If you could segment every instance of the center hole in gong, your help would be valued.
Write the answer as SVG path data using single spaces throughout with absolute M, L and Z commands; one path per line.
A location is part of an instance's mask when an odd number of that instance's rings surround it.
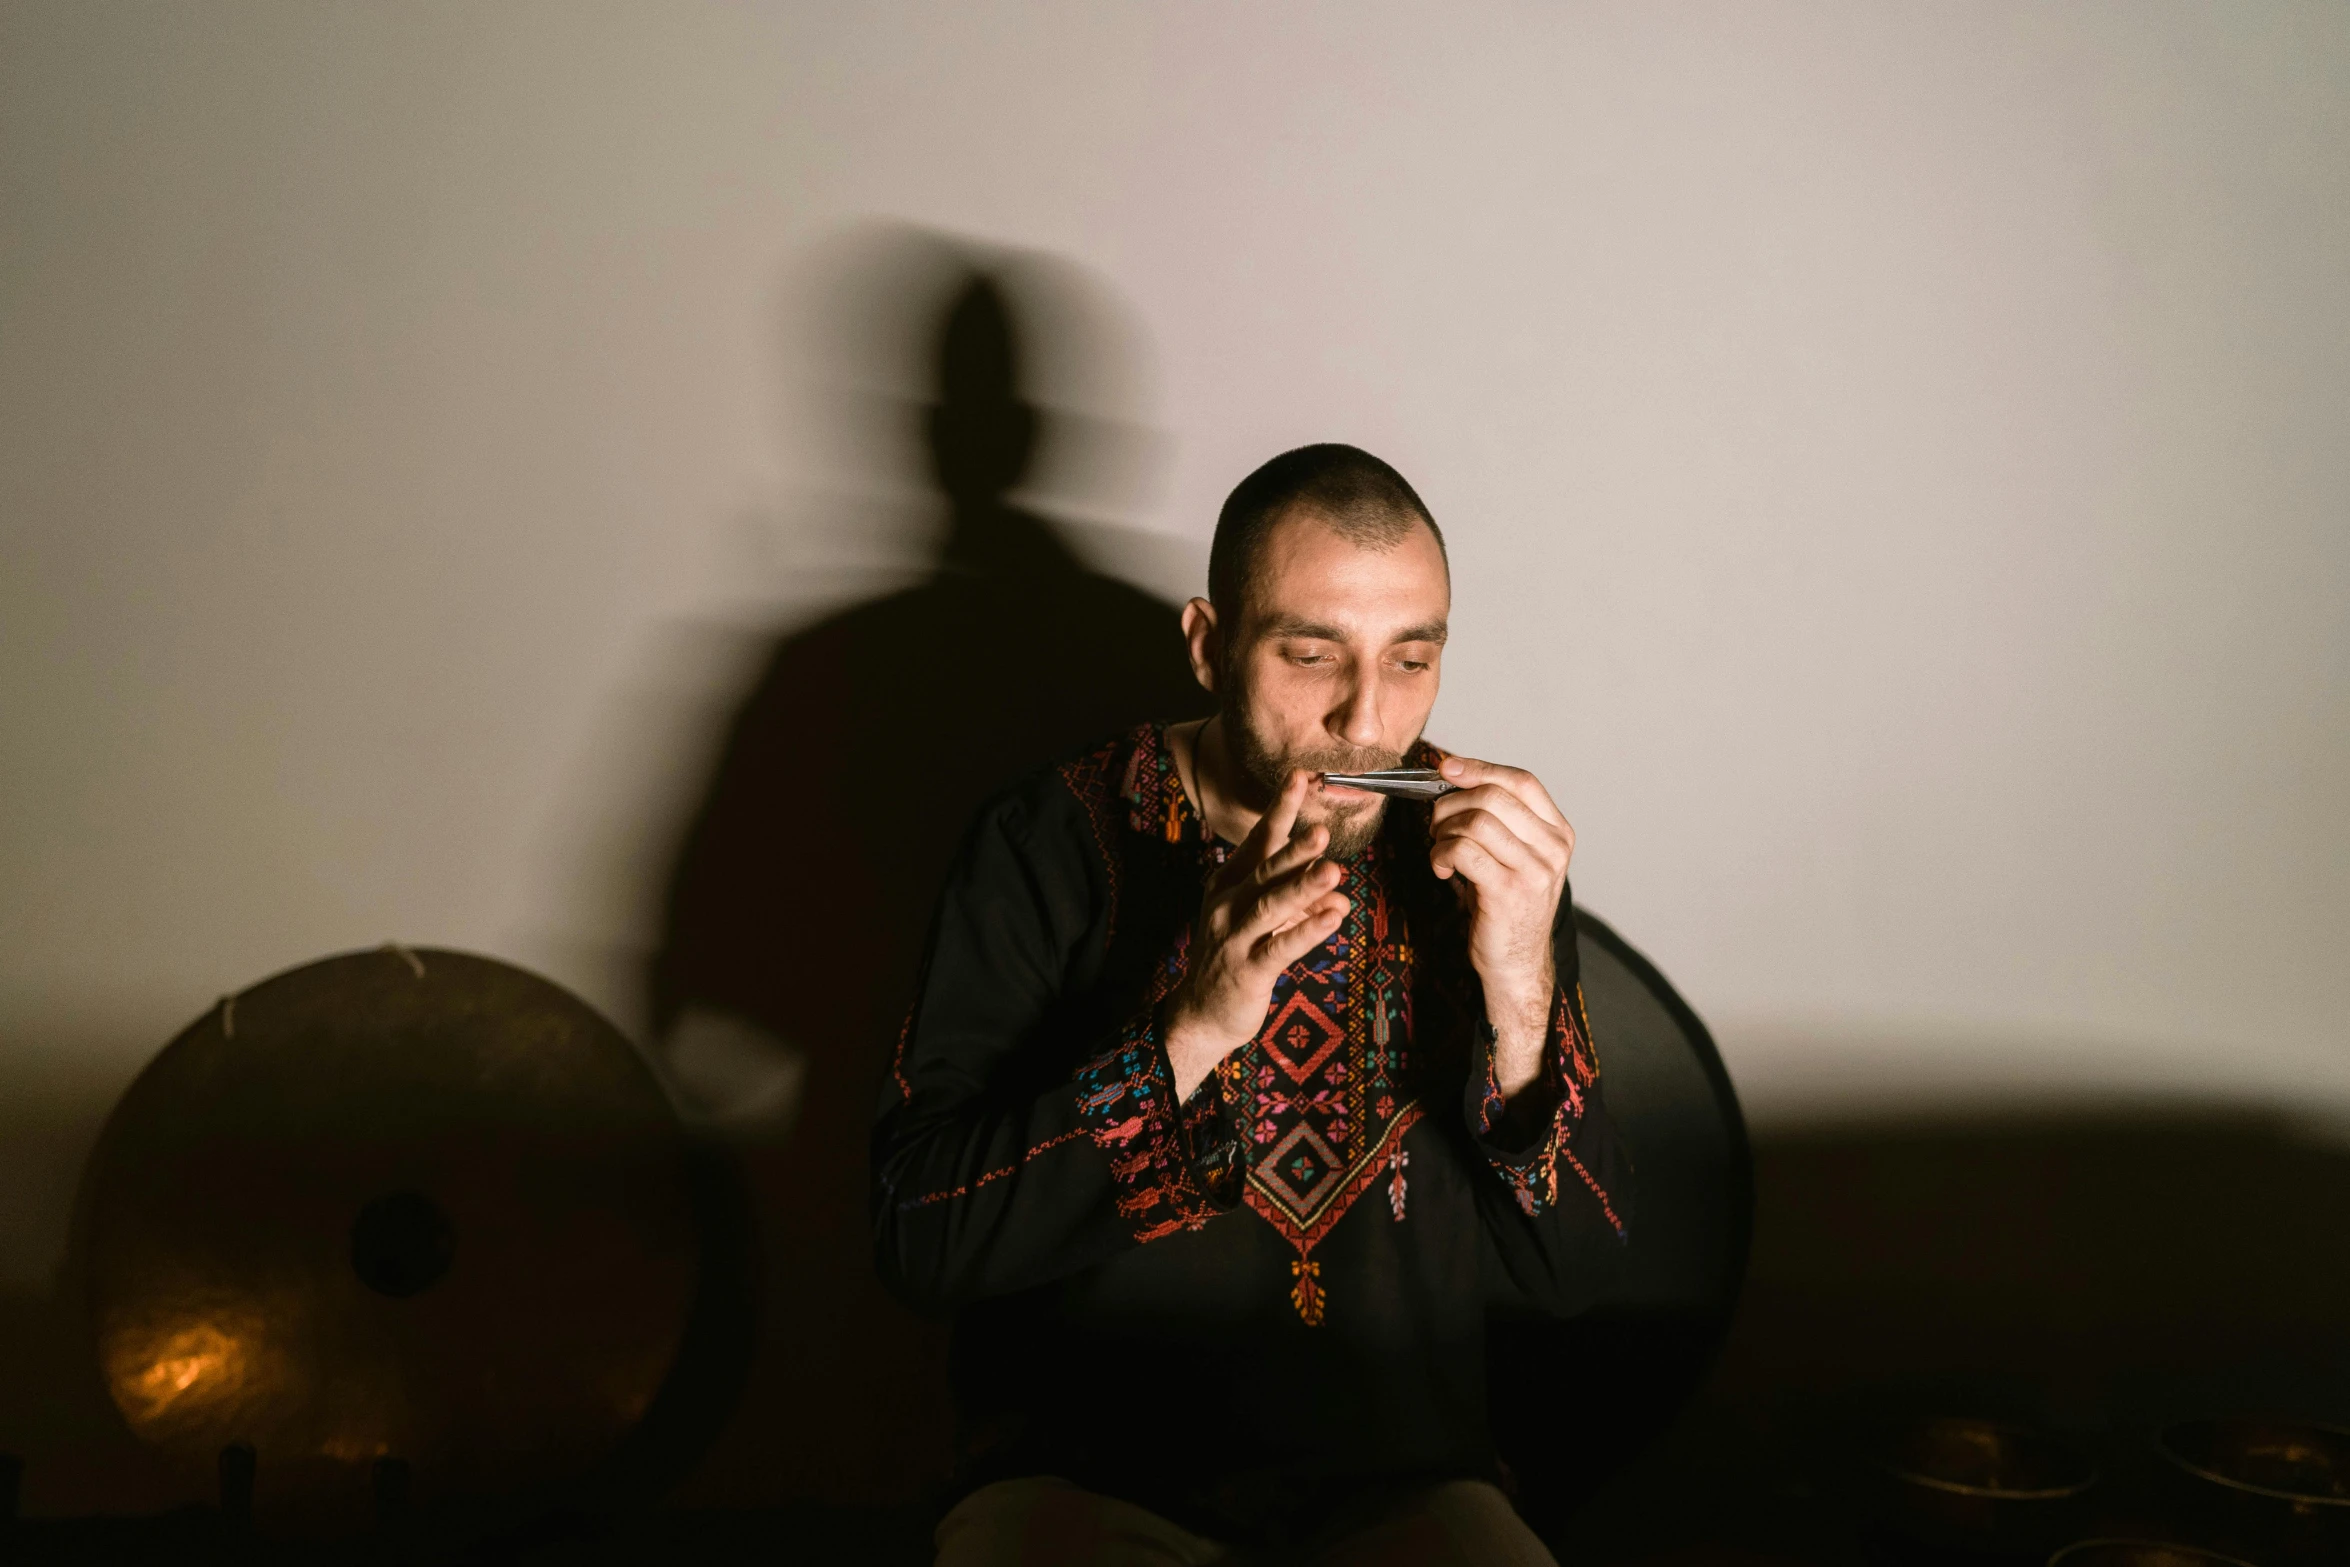
M 352 1266 L 362 1281 L 377 1292 L 396 1299 L 411 1296 L 433 1285 L 446 1274 L 454 1254 L 454 1232 L 444 1211 L 426 1195 L 412 1190 L 401 1190 L 378 1197 L 363 1206 L 352 1228 Z

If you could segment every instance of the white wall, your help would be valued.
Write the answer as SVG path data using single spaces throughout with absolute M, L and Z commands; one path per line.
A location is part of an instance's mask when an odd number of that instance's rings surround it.
M 1540 769 L 1579 826 L 1578 893 L 1652 952 L 1711 1020 L 1757 1113 L 1780 1118 L 1949 1101 L 2159 1090 L 2350 1108 L 2350 439 L 2350 10 L 2338 5 L 1739 4 L 127 5 L 61 0 L 0 10 L 0 1277 L 32 1281 L 52 1263 L 82 1146 L 129 1074 L 213 997 L 312 956 L 389 937 L 474 947 L 547 969 L 627 1016 L 655 875 L 757 630 L 881 579 L 903 554 L 812 518 L 904 513 L 847 434 L 824 302 L 879 217 L 1056 258 L 1095 285 L 1109 348 L 1039 375 L 1038 395 L 1108 422 L 1144 460 L 1046 496 L 1158 536 L 1110 552 L 1178 594 L 1229 483 L 1266 454 L 1308 438 L 1358 440 L 1420 483 L 1454 540 L 1458 621 L 1437 737 Z

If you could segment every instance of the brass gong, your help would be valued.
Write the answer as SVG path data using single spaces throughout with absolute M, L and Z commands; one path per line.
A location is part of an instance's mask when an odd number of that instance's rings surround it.
M 444 950 L 390 948 L 335 956 L 282 974 L 219 1004 L 175 1039 L 126 1091 L 93 1152 L 83 1198 L 91 1306 L 102 1377 L 132 1430 L 174 1457 L 208 1470 L 232 1443 L 251 1446 L 259 1463 L 254 1501 L 266 1517 L 342 1522 L 363 1514 L 375 1464 L 396 1459 L 415 1502 L 528 1495 L 590 1471 L 645 1412 L 678 1353 L 697 1276 L 697 1239 L 682 1136 L 659 1085 L 624 1038 L 589 1006 L 550 982 L 495 960 Z

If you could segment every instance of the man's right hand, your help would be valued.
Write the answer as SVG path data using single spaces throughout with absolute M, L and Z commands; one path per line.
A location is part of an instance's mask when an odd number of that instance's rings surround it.
M 1295 821 L 1315 776 L 1299 769 L 1290 773 L 1278 798 L 1236 852 L 1208 883 L 1191 941 L 1186 975 L 1169 997 L 1166 1044 L 1180 1102 L 1229 1054 L 1252 1040 L 1262 1026 L 1277 975 L 1329 937 L 1346 915 L 1351 901 L 1335 890 L 1343 878 L 1339 866 L 1322 858 L 1328 843 L 1327 828 L 1317 825 L 1297 833 Z

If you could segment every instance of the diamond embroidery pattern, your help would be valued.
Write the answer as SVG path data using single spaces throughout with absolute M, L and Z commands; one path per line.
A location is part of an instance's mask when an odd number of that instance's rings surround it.
M 1353 904 L 1339 932 L 1276 979 L 1267 1022 L 1254 1042 L 1228 1058 L 1219 1071 L 1223 1091 L 1256 1151 L 1243 1193 L 1247 1205 L 1287 1240 L 1299 1255 L 1292 1301 L 1307 1325 L 1320 1325 L 1327 1302 L 1311 1252 L 1356 1201 L 1393 1168 L 1391 1155 L 1424 1110 L 1406 1085 L 1411 955 L 1400 915 L 1387 898 L 1378 865 L 1383 846 L 1376 844 L 1346 871 L 1341 887 Z
M 1307 1124 L 1300 1122 L 1283 1138 L 1277 1147 L 1253 1166 L 1255 1176 L 1270 1187 L 1290 1211 L 1311 1210 L 1342 1171 L 1342 1162 L 1338 1154 Z
M 1227 1057 L 1215 1073 L 1225 1104 L 1253 1150 L 1242 1199 L 1296 1250 L 1291 1301 L 1307 1326 L 1320 1326 L 1328 1301 L 1312 1251 L 1361 1196 L 1390 1176 L 1390 1201 L 1400 1223 L 1401 1163 L 1391 1157 L 1425 1111 L 1409 1085 L 1413 964 L 1407 922 L 1386 891 L 1384 838 L 1345 868 L 1341 887 L 1352 905 L 1339 931 L 1276 979 L 1265 1024 L 1251 1044 Z M 1139 746 L 1124 788 L 1134 830 L 1199 846 L 1203 878 L 1228 857 L 1229 849 L 1201 833 L 1163 742 Z
M 1377 870 L 1378 845 L 1348 867 L 1341 887 L 1354 905 L 1339 932 L 1276 979 L 1267 1021 L 1256 1040 L 1228 1060 L 1221 1075 L 1259 1152 L 1251 1166 L 1246 1200 L 1305 1256 L 1374 1179 L 1390 1145 L 1418 1115 L 1418 1107 L 1396 1081 L 1404 1064 L 1401 1042 L 1409 1033 L 1390 1012 L 1405 989 L 1401 970 L 1405 955 Z

